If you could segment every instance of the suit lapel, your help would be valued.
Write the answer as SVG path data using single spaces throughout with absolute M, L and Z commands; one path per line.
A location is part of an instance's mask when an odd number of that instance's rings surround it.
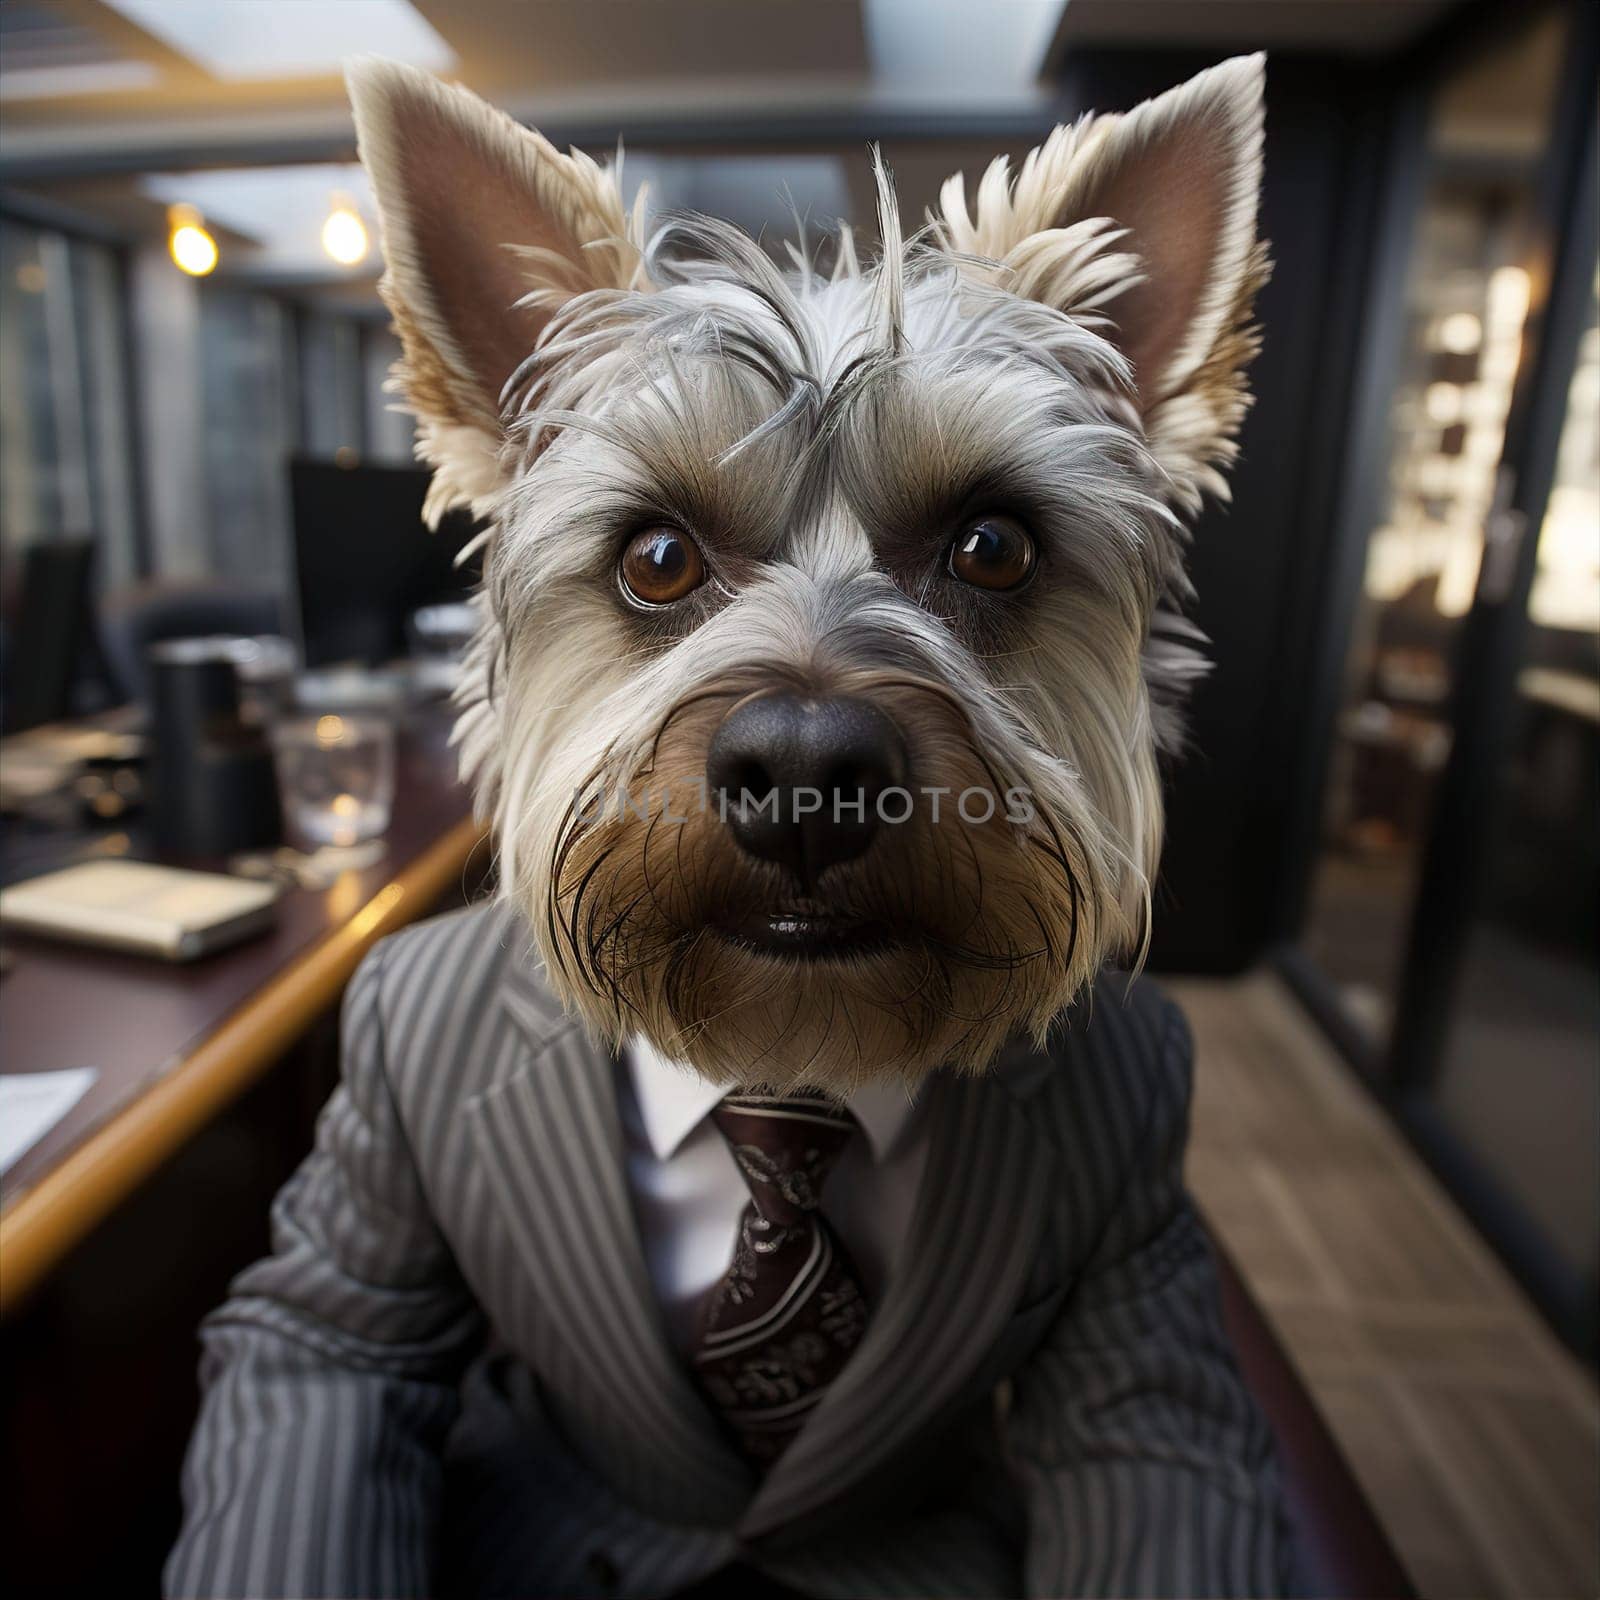
M 844 1494 L 851 1484 L 870 1475 L 956 1395 L 1001 1334 L 1034 1256 L 1054 1183 L 1054 1157 L 1001 1083 L 940 1075 L 932 1083 L 930 1146 L 906 1249 L 861 1345 L 790 1448 L 772 1469 L 739 1525 L 740 1535 L 754 1539 Z
M 490 1183 L 515 1239 L 544 1323 L 567 1345 L 567 1354 L 614 1403 L 614 1425 L 634 1435 L 643 1456 L 679 1485 L 692 1485 L 694 1502 L 704 1513 L 732 1522 L 750 1498 L 753 1476 L 721 1432 L 669 1343 L 651 1286 L 627 1185 L 612 1059 L 513 981 L 502 989 L 503 1003 L 528 1040 L 531 1051 L 519 1071 L 469 1102 L 465 1110 Z
M 511 977 L 501 991 L 504 1005 L 528 1043 L 528 1055 L 518 1071 L 469 1102 L 465 1110 L 490 1184 L 511 1230 L 543 1323 L 613 1406 L 613 1424 L 636 1439 L 639 1453 L 704 1520 L 738 1523 L 740 1536 L 754 1539 L 821 1507 L 873 1473 L 959 1393 L 1004 1328 L 1034 1257 L 1055 1182 L 1054 1156 L 1001 1083 L 941 1075 L 930 1083 L 929 1149 L 906 1248 L 859 1349 L 797 1438 L 752 1496 L 753 1478 L 706 1405 L 670 1343 L 651 1286 L 627 1185 L 613 1063 L 529 985 Z

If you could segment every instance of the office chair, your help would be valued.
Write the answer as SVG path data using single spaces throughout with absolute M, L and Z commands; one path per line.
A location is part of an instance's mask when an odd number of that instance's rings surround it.
M 100 635 L 114 690 L 120 700 L 145 702 L 148 697 L 147 651 L 151 645 L 170 639 L 215 635 L 251 636 L 283 633 L 283 605 L 273 593 L 214 580 L 150 580 L 115 592 L 101 604 Z

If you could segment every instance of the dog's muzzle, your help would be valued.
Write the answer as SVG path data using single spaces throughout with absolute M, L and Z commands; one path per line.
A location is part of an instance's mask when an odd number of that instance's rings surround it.
M 707 764 L 707 788 L 739 847 L 750 856 L 786 867 L 808 888 L 825 869 L 864 855 L 879 830 L 884 792 L 906 786 L 910 769 L 904 739 L 893 719 L 865 699 L 775 694 L 744 700 L 729 712 L 710 741 Z

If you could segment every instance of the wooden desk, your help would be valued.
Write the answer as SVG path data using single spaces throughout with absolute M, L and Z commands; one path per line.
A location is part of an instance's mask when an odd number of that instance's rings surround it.
M 285 895 L 272 933 L 191 965 L 171 966 L 152 960 L 24 939 L 7 940 L 17 959 L 0 983 L 0 1065 L 7 1074 L 86 1066 L 97 1068 L 96 1082 L 64 1120 L 16 1162 L 4 1178 L 0 1228 L 0 1316 L 9 1316 L 65 1256 L 170 1156 L 260 1076 L 336 999 L 362 956 L 378 938 L 430 912 L 465 876 L 480 834 L 445 741 L 450 720 L 441 713 L 409 728 L 399 739 L 394 817 L 385 858 L 365 871 L 347 873 L 325 892 L 294 890 Z

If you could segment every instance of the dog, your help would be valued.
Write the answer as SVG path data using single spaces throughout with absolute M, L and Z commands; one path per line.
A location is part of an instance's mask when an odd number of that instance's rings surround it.
M 380 941 L 345 995 L 342 1082 L 275 1211 L 274 1245 L 206 1326 L 205 1400 L 187 1460 L 184 1527 L 166 1572 L 172 1594 L 988 1595 L 1281 1593 L 1295 1552 L 1269 1432 L 1232 1360 L 1205 1235 L 1182 1186 L 1191 1048 L 1177 1008 L 1112 964 L 1141 957 L 1162 831 L 1160 763 L 1181 747 L 1184 694 L 1204 666 L 1183 566 L 1187 526 L 1234 456 L 1266 254 L 1256 235 L 1264 69 L 1254 57 L 1225 63 L 1131 112 L 1060 127 L 1012 173 L 998 161 L 969 195 L 953 177 L 925 225 L 908 233 L 881 160 L 874 249 L 847 230 L 777 257 L 726 223 L 625 206 L 618 170 L 561 152 L 464 91 L 382 62 L 351 72 L 356 124 L 384 226 L 384 293 L 404 348 L 395 376 L 433 473 L 429 515 L 464 506 L 483 521 L 480 624 L 459 696 L 458 749 L 498 848 L 498 898 Z
M 1256 338 L 1250 304 L 1268 269 L 1255 226 L 1261 163 L 1259 60 L 1240 59 L 1136 111 L 1059 127 L 1012 178 L 997 160 L 970 198 L 954 176 L 921 231 L 907 238 L 889 172 L 877 163 L 879 245 L 870 266 L 845 228 L 824 271 L 801 232 L 786 269 L 730 224 L 625 208 L 617 169 L 560 152 L 471 96 L 400 68 L 372 64 L 352 78 L 360 142 L 382 213 L 388 268 L 381 288 L 405 347 L 395 383 L 417 414 L 421 456 L 434 467 L 430 515 L 464 504 L 486 521 L 484 607 L 457 726 L 464 769 L 494 827 L 504 892 L 522 907 L 558 996 L 603 1039 L 637 1034 L 719 1082 L 844 1092 L 877 1075 L 915 1083 L 940 1064 L 977 1073 L 1015 1032 L 1038 1040 L 1106 961 L 1143 948 L 1163 826 L 1158 761 L 1180 743 L 1182 697 L 1203 667 L 1183 565 L 1186 525 L 1233 456 Z

